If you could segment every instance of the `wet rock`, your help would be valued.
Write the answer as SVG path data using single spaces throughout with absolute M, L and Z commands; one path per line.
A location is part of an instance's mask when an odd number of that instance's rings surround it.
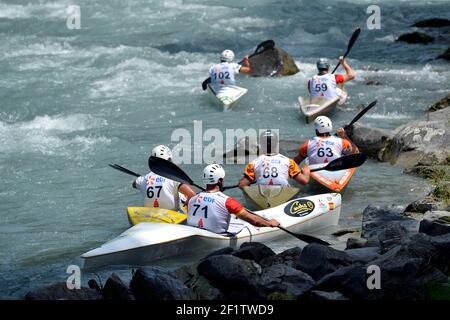
M 265 51 L 250 58 L 250 62 L 253 71 L 251 75 L 256 77 L 263 76 L 267 77 L 268 76 L 286 76 L 296 74 L 299 70 L 294 61 L 285 51 L 279 48 L 275 47 Z
M 205 257 L 204 259 L 214 256 L 220 255 L 231 254 L 232 254 L 236 251 L 231 247 L 225 247 L 212 252 Z
M 170 274 L 171 275 L 186 284 L 187 283 L 198 274 L 197 269 L 197 265 L 199 264 L 192 264 L 188 265 L 184 265 L 176 269 L 169 272 Z
M 414 213 L 420 213 L 424 214 L 428 211 L 436 210 L 439 208 L 437 203 L 432 199 L 429 197 L 426 198 L 417 200 L 413 202 L 406 207 L 405 212 Z
M 197 299 L 202 300 L 221 300 L 225 299 L 224 294 L 219 290 L 210 284 L 210 282 L 204 277 L 200 275 L 196 275 L 192 280 L 187 283 L 187 286 L 192 289 Z
M 263 272 L 259 280 L 258 285 L 259 293 L 262 298 L 266 298 L 271 294 L 280 293 L 297 298 L 304 296 L 314 288 L 315 282 L 308 274 L 285 265 L 277 264 L 263 269 Z
M 365 264 L 376 259 L 380 256 L 379 248 L 377 247 L 364 247 L 366 248 L 362 248 L 348 249 L 344 252 L 357 262 L 363 263 Z
M 428 110 L 431 112 L 432 112 L 444 109 L 449 107 L 450 105 L 450 94 L 447 95 L 431 105 Z
M 386 130 L 371 127 L 356 123 L 352 127 L 348 129 L 348 135 L 351 140 L 356 144 L 361 151 L 365 153 L 369 156 L 373 158 L 380 159 L 382 158 L 381 154 L 390 142 L 394 134 Z
M 438 18 L 430 18 L 432 19 L 427 19 L 416 22 L 413 26 L 413 27 L 424 28 L 439 28 L 443 27 L 450 26 L 450 20 L 446 19 Z
M 411 168 L 417 165 L 433 165 L 447 162 L 448 152 L 450 148 L 450 128 L 447 121 L 444 117 L 444 113 L 450 112 L 449 109 L 443 109 L 439 115 L 439 119 L 427 121 L 423 120 L 413 121 L 397 129 L 396 133 L 388 145 L 383 155 L 384 160 L 401 166 L 405 168 Z M 429 115 L 433 115 L 439 112 L 433 112 Z
M 238 160 L 247 161 L 244 163 L 248 163 L 251 157 L 257 157 L 259 150 L 259 146 L 256 138 L 254 139 L 250 137 L 246 136 L 238 140 L 234 147 L 228 150 L 223 154 L 223 158 L 226 159 L 227 163 L 237 162 Z
M 350 300 L 346 297 L 341 293 L 337 291 L 330 292 L 317 290 L 313 290 L 312 292 L 311 290 L 311 299 L 314 300 Z
M 391 237 L 393 241 L 398 241 L 404 234 L 405 229 L 409 233 L 413 233 L 418 232 L 419 224 L 417 220 L 405 217 L 403 213 L 405 209 L 403 206 L 368 206 L 363 210 L 362 227 L 362 231 L 361 236 L 369 241 L 366 245 L 379 246 L 381 240 L 387 244 L 389 241 L 389 237 Z
M 113 273 L 106 282 L 104 287 L 102 291 L 104 299 L 107 300 L 134 300 L 134 297 L 131 291 L 125 283 L 121 279 L 117 274 Z
M 408 234 L 408 230 L 397 221 L 384 226 L 386 227 L 378 234 L 378 239 L 381 251 L 383 253 L 393 248 L 402 242 L 402 239 Z M 415 220 L 414 223 L 415 225 L 419 225 Z
M 94 289 L 83 287 L 79 289 L 75 289 L 71 290 L 67 288 L 66 282 L 61 282 L 48 286 L 36 289 L 27 293 L 24 298 L 26 300 L 102 300 L 103 298 L 100 292 Z
M 295 265 L 295 268 L 307 273 L 317 280 L 338 269 L 357 262 L 346 253 L 323 245 L 313 243 L 304 247 Z
M 367 287 L 366 280 L 366 273 L 367 269 L 362 266 L 348 266 L 339 269 L 327 275 L 318 281 L 316 286 L 318 290 L 325 291 L 338 291 L 348 297 L 352 299 L 367 299 L 369 295 L 369 291 Z
M 241 245 L 241 247 L 232 254 L 235 256 L 244 259 L 252 260 L 258 263 L 262 260 L 270 257 L 275 255 L 275 252 L 264 244 L 257 242 L 246 242 Z
M 250 260 L 246 260 L 230 255 L 216 255 L 199 262 L 198 269 L 199 274 L 203 276 L 216 288 L 223 292 L 227 298 L 238 299 L 257 299 L 257 284 L 258 278 L 261 273 L 261 266 Z
M 398 41 L 405 42 L 411 44 L 426 44 L 434 42 L 434 38 L 424 33 L 418 32 L 411 32 L 413 33 L 409 33 L 401 35 L 397 40 Z
M 446 51 L 437 57 L 437 59 L 444 59 L 449 61 L 450 59 L 450 46 Z
M 424 233 L 431 236 L 437 236 L 446 234 L 450 233 L 450 221 L 440 220 L 431 220 L 425 219 L 420 222 L 420 225 L 419 232 Z M 450 215 L 447 217 L 450 218 Z
M 362 248 L 367 246 L 368 240 L 364 238 L 348 238 L 347 241 L 346 245 L 346 249 L 351 249 Z
M 268 267 L 273 265 L 282 264 L 290 267 L 294 267 L 295 264 L 297 260 L 298 260 L 302 250 L 300 247 L 293 247 L 295 248 L 288 249 L 278 254 L 265 258 L 259 262 L 262 267 Z
M 130 283 L 130 287 L 137 301 L 138 300 L 189 300 L 194 298 L 193 292 L 180 280 L 176 278 L 163 268 L 157 267 L 144 267 L 138 269 L 134 274 Z

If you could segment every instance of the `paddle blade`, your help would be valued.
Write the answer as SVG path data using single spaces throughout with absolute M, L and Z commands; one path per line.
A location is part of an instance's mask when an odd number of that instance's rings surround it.
M 348 53 L 351 49 L 356 41 L 361 31 L 362 30 L 358 27 L 354 32 L 350 40 L 349 39 L 349 43 L 348 45 L 346 54 L 348 54 Z
M 170 161 L 156 157 L 150 156 L 148 160 L 148 165 L 151 171 L 159 175 L 172 180 L 182 183 L 187 184 L 194 185 L 193 181 L 190 178 L 184 171 L 175 164 Z
M 210 77 L 206 79 L 202 82 L 202 88 L 204 92 L 207 88 L 207 83 L 208 85 L 211 81 L 211 78 Z
M 262 42 L 256 47 L 256 48 L 252 56 L 258 54 L 259 54 L 269 49 L 274 48 L 275 44 L 276 43 L 272 40 L 267 40 Z
M 292 232 L 280 226 L 277 227 L 284 231 L 297 238 L 298 239 L 307 243 L 316 243 L 328 246 L 331 244 L 327 242 L 315 237 L 308 235 L 304 234 L 300 234 Z
M 356 154 L 352 154 L 344 156 L 334 160 L 329 163 L 325 167 L 313 169 L 312 168 L 311 172 L 314 172 L 322 170 L 332 171 L 336 171 L 348 169 L 358 167 L 360 166 L 366 161 L 367 157 L 364 153 L 354 153 Z
M 357 114 L 357 115 L 348 125 L 344 126 L 344 129 L 346 129 L 350 127 L 357 121 L 368 111 L 377 104 L 377 100 L 375 100 Z

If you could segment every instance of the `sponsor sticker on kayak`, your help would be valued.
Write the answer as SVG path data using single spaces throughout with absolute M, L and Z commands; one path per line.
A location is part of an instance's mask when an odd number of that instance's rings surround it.
M 307 215 L 313 211 L 315 207 L 315 205 L 313 201 L 307 200 L 299 199 L 301 200 L 295 200 L 286 205 L 284 209 L 285 214 L 286 214 L 293 217 L 302 217 Z

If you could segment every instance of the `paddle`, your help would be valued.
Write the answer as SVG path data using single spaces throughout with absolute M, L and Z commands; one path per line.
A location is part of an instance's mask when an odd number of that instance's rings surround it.
M 202 190 L 205 189 L 193 183 L 192 179 L 180 168 L 176 165 L 170 161 L 155 157 L 151 156 L 148 161 L 149 168 L 155 173 L 175 181 L 179 182 L 193 185 Z M 294 236 L 299 239 L 305 242 L 310 243 L 314 242 L 328 245 L 329 244 L 320 239 L 307 235 L 294 233 L 282 227 L 278 227 L 282 230 L 289 234 Z M 248 210 L 250 212 L 257 215 L 257 214 L 253 212 Z M 266 218 L 260 217 L 264 219 Z
M 352 36 L 349 41 L 348 45 L 347 50 L 344 55 L 344 60 L 345 58 L 348 54 L 352 48 L 361 31 L 362 30 L 358 27 L 354 32 Z M 340 64 L 340 61 L 336 66 L 332 72 L 333 75 L 335 71 L 336 71 Z
M 138 177 L 142 176 L 141 175 L 125 168 L 119 165 L 115 164 L 109 164 L 109 166 L 117 170 L 125 173 L 131 175 Z
M 349 124 L 344 126 L 344 130 L 346 130 L 350 127 L 356 122 L 368 111 L 377 104 L 377 100 L 375 100 L 357 114 Z
M 353 153 L 355 154 L 346 155 L 336 159 L 330 162 L 325 166 L 320 168 L 311 169 L 311 172 L 314 172 L 322 170 L 332 171 L 336 171 L 348 169 L 361 166 L 365 161 L 366 161 L 367 157 L 364 153 Z
M 268 40 L 264 41 L 257 46 L 253 54 L 252 54 L 248 57 L 250 58 L 265 51 L 274 47 L 275 45 L 274 41 L 272 40 Z M 207 83 L 208 85 L 211 81 L 211 77 L 209 77 L 202 82 L 202 89 L 205 90 L 207 89 Z M 243 61 L 243 60 L 239 62 L 240 65 Z

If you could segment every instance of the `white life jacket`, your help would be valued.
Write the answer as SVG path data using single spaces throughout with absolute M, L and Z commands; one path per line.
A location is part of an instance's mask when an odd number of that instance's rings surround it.
M 314 97 L 324 97 L 328 99 L 332 99 L 340 95 L 336 89 L 337 89 L 336 79 L 334 74 L 327 74 L 323 75 L 316 75 L 311 79 L 310 84 L 310 95 L 311 99 Z
M 144 202 L 144 206 L 149 207 L 159 207 L 164 209 L 175 210 L 177 211 L 179 208 L 179 195 L 178 190 L 180 183 L 163 177 L 151 172 L 146 175 L 138 177 L 136 180 L 136 185 L 137 187 L 145 197 Z
M 197 227 L 211 231 L 215 233 L 225 233 L 229 226 L 231 216 L 226 206 L 226 202 L 229 197 L 221 192 L 200 192 L 191 198 L 188 204 L 188 212 L 187 223 L 188 225 Z
M 211 67 L 209 71 L 211 79 L 211 84 L 215 92 L 219 91 L 222 86 L 231 85 L 235 85 L 235 74 L 238 74 L 241 67 L 239 64 L 232 62 L 222 62 Z
M 253 166 L 256 183 L 262 185 L 274 185 L 287 186 L 289 185 L 290 171 L 290 159 L 280 154 L 272 156 L 264 155 L 259 156 L 258 158 L 251 162 Z
M 312 138 L 308 142 L 307 153 L 309 164 L 318 164 L 327 163 L 342 156 L 343 152 L 343 141 L 341 138 L 333 136 L 325 137 L 319 137 L 317 136 Z

